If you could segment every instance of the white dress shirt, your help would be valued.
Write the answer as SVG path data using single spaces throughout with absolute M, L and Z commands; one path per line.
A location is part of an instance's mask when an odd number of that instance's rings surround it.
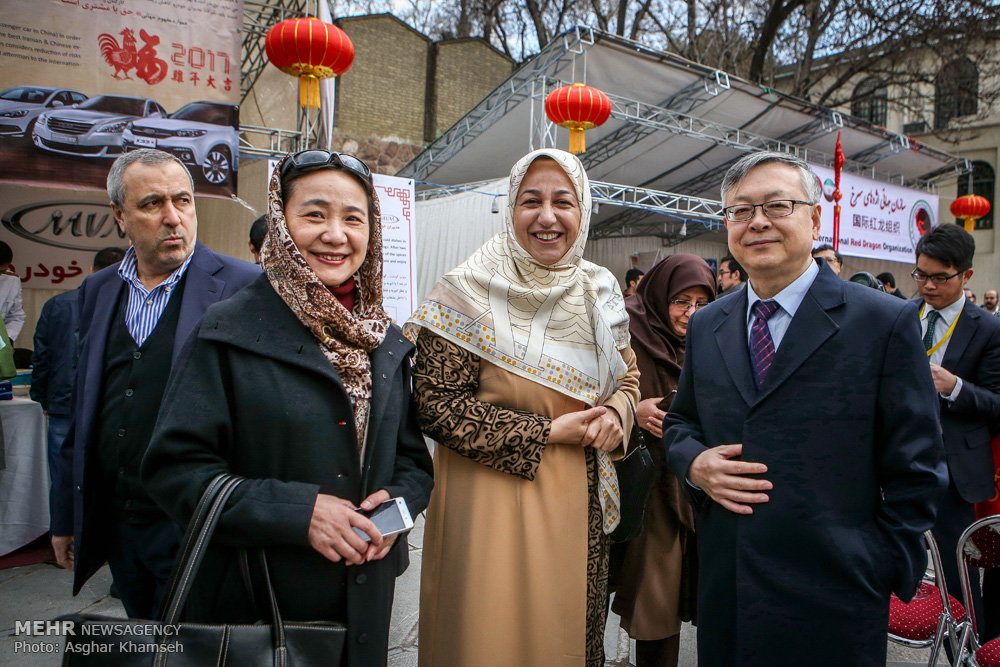
M 950 336 L 945 339 L 951 327 L 964 308 L 966 298 L 963 293 L 955 302 L 938 311 L 940 318 L 935 326 L 932 348 L 940 342 L 944 341 L 929 357 L 929 362 L 940 366 L 950 342 Z M 921 318 L 921 336 L 926 335 L 929 314 L 933 309 L 925 302 Z M 949 395 L 941 394 L 942 397 L 950 401 L 956 400 L 962 388 L 963 383 L 961 378 L 957 378 L 954 390 Z
M 22 301 L 22 285 L 19 277 L 6 274 L 0 274 L 0 314 L 4 322 L 8 335 L 13 343 L 22 329 L 26 319 Z
M 776 353 L 794 315 L 819 272 L 819 268 L 816 262 L 810 262 L 808 268 L 797 278 L 772 298 L 780 306 L 767 321 L 768 327 Z M 746 314 L 748 343 L 750 330 L 756 318 L 753 312 L 753 306 L 756 302 L 761 300 L 752 288 L 752 281 L 748 281 L 747 286 L 748 305 Z

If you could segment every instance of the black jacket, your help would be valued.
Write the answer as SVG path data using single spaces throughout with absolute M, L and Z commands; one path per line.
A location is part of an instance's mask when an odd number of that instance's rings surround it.
M 68 416 L 72 410 L 72 398 L 74 379 L 78 356 L 78 292 L 74 290 L 54 296 L 43 305 L 35 330 L 30 393 L 31 398 L 41 404 L 44 410 L 53 415 Z
M 173 518 L 185 526 L 210 478 L 226 470 L 247 477 L 229 502 L 188 604 L 187 615 L 191 620 L 244 622 L 256 617 L 239 575 L 234 547 L 266 547 L 281 613 L 287 620 L 338 620 L 348 624 L 347 664 L 361 666 L 385 664 L 394 580 L 409 564 L 405 538 L 400 540 L 383 560 L 355 567 L 327 561 L 308 545 L 307 533 L 315 500 L 320 490 L 357 503 L 383 487 L 394 497 L 403 495 L 413 517 L 426 508 L 432 484 L 432 462 L 417 425 L 412 402 L 409 355 L 413 348 L 394 325 L 372 355 L 373 392 L 367 444 L 361 462 L 350 402 L 335 370 L 310 334 L 262 276 L 235 297 L 210 308 L 175 364 L 142 472 L 148 491 Z

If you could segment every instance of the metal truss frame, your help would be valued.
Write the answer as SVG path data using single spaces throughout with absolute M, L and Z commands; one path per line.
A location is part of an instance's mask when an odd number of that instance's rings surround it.
M 288 18 L 303 16 L 306 12 L 308 0 L 281 0 L 277 2 L 265 0 L 243 0 L 244 11 L 243 16 L 243 37 L 241 47 L 241 105 L 245 100 L 247 95 L 268 63 L 265 50 L 265 38 L 268 31 L 275 24 Z
M 602 162 L 648 135 L 661 131 L 743 151 L 765 150 L 792 154 L 810 163 L 833 167 L 834 154 L 805 148 L 781 138 L 775 139 L 659 106 L 606 93 L 611 102 L 611 117 L 626 123 L 581 156 L 586 168 Z M 925 190 L 934 190 L 934 182 L 919 178 L 908 179 L 900 175 L 876 170 L 872 165 L 880 159 L 910 148 L 910 141 L 898 134 L 896 139 L 847 159 L 843 168 L 847 172 L 870 177 L 877 180 Z M 807 135 L 811 138 L 834 131 L 843 125 L 842 116 L 837 112 L 831 112 L 827 118 L 817 119 L 789 134 L 800 139 Z M 533 107 L 544 107 L 544 100 L 548 92 L 568 83 L 543 76 L 532 89 Z
M 302 141 L 302 133 L 298 131 L 240 124 L 240 157 L 276 158 L 299 149 Z M 268 143 L 266 148 L 258 146 L 251 142 L 251 137 L 264 137 Z

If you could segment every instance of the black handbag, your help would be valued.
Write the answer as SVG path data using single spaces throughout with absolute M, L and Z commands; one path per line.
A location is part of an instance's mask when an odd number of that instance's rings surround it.
M 224 665 L 258 667 L 296 665 L 339 665 L 344 648 L 347 630 L 343 624 L 331 622 L 284 623 L 278 609 L 264 551 L 257 552 L 269 600 L 264 601 L 270 612 L 269 623 L 245 624 L 200 624 L 179 622 L 186 599 L 227 499 L 243 479 L 223 472 L 212 480 L 203 495 L 189 524 L 172 578 L 160 620 L 150 621 L 85 614 L 68 615 L 56 620 L 73 622 L 72 631 L 67 633 L 63 665 L 112 667 L 123 666 L 179 666 Z
M 614 462 L 618 480 L 620 499 L 620 522 L 610 535 L 610 539 L 615 542 L 627 542 L 638 536 L 642 531 L 647 501 L 655 478 L 655 465 L 645 443 L 645 433 L 639 426 L 633 411 L 633 426 L 630 439 L 632 446 L 624 458 Z

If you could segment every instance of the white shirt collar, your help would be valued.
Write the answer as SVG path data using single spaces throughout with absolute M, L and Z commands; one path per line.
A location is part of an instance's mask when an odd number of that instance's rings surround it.
M 797 278 L 772 298 L 779 304 L 780 308 L 791 316 L 794 315 L 819 272 L 819 266 L 815 261 L 811 261 L 805 271 Z M 747 282 L 748 305 L 747 318 L 748 323 L 754 302 L 761 300 L 753 289 L 752 279 Z
M 943 308 L 938 310 L 942 320 L 949 327 L 954 320 L 964 308 L 966 298 L 963 292 L 955 302 Z M 928 305 L 925 300 L 921 321 L 926 320 L 932 310 L 936 310 Z

